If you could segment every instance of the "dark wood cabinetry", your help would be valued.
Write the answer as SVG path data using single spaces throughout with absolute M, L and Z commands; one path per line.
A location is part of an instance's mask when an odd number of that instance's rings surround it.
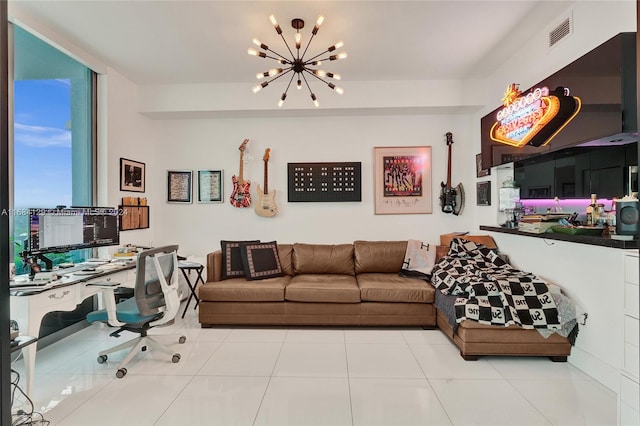
M 516 182 L 520 187 L 521 199 L 540 199 L 558 197 L 562 199 L 579 198 L 589 198 L 590 194 L 595 193 L 600 198 L 622 197 L 632 191 L 637 191 L 637 142 L 625 145 L 577 147 L 566 150 L 515 162 L 514 169 Z

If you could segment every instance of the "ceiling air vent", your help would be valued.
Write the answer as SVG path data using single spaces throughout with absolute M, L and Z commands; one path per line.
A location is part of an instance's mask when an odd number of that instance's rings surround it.
M 555 28 L 549 32 L 549 47 L 553 46 L 557 43 L 563 38 L 571 33 L 572 29 L 572 24 L 570 18 L 568 17 L 559 25 Z

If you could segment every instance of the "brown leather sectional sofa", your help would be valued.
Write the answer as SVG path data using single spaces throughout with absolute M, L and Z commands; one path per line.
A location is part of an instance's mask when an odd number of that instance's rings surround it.
M 219 250 L 207 256 L 207 283 L 199 288 L 199 321 L 203 327 L 226 324 L 269 325 L 300 325 L 411 326 L 436 327 L 435 289 L 424 280 L 399 276 L 407 245 L 406 241 L 356 241 L 352 244 L 323 245 L 319 244 L 278 244 L 278 253 L 284 276 L 253 281 L 242 278 L 222 279 L 222 254 Z
M 352 244 L 278 244 L 278 254 L 284 276 L 252 281 L 244 278 L 221 279 L 223 258 L 221 250 L 207 254 L 207 282 L 199 288 L 199 320 L 203 328 L 218 325 L 302 325 L 333 326 L 420 326 L 426 328 L 439 327 L 460 349 L 461 357 L 471 360 L 486 354 L 525 355 L 539 355 L 548 356 L 555 360 L 565 360 L 572 348 L 567 339 L 555 334 L 545 340 L 536 330 L 525 330 L 518 327 L 506 327 L 487 326 L 464 321 L 454 333 L 444 316 L 438 317 L 434 303 L 436 290 L 430 283 L 421 279 L 400 276 L 407 245 L 407 241 L 356 241 Z M 446 254 L 449 244 L 438 246 L 438 257 Z

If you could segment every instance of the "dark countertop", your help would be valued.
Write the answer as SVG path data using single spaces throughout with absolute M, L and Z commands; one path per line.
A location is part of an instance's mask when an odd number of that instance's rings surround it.
M 550 240 L 555 240 L 564 241 L 581 244 L 623 249 L 638 249 L 639 245 L 637 239 L 629 241 L 623 240 L 615 240 L 607 237 L 603 237 L 579 235 L 573 235 L 557 233 L 545 233 L 539 234 L 519 231 L 517 228 L 506 228 L 498 226 L 489 226 L 481 225 L 480 230 L 516 235 L 527 237 L 540 238 Z

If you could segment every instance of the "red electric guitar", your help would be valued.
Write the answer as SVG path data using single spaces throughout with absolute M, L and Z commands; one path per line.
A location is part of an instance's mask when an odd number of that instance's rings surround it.
M 239 177 L 233 176 L 232 178 L 233 186 L 233 190 L 230 196 L 230 202 L 234 207 L 243 208 L 251 206 L 250 184 L 251 185 L 250 181 L 245 181 L 243 178 L 243 159 L 245 148 L 250 139 L 245 139 L 239 148 L 240 154 Z

